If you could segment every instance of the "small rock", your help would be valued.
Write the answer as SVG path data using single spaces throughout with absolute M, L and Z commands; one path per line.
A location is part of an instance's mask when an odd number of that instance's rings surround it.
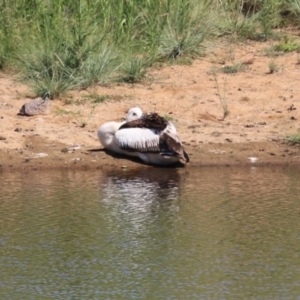
M 257 157 L 248 157 L 248 159 L 249 159 L 251 163 L 255 163 L 258 159 Z
M 46 153 L 36 153 L 35 156 L 37 158 L 45 157 L 49 155 Z
M 73 145 L 73 147 L 69 150 L 76 150 L 81 149 L 81 146 L 79 145 Z
M 76 162 L 81 160 L 81 158 L 73 158 L 72 161 Z

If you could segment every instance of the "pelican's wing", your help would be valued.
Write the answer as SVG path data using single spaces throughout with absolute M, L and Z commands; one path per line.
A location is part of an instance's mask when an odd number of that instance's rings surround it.
M 182 147 L 182 144 L 180 140 L 179 139 L 176 128 L 175 127 L 170 121 L 167 126 L 163 132 L 161 134 L 161 140 L 165 142 L 169 147 L 169 148 L 178 153 Z
M 164 118 L 160 116 L 156 113 L 147 113 L 142 115 L 142 117 L 136 120 L 130 121 L 123 124 L 120 128 L 120 129 L 131 128 L 145 128 L 159 130 L 163 130 L 167 127 L 168 123 L 168 121 Z
M 179 159 L 182 163 L 186 163 L 189 162 L 189 158 L 186 152 L 185 151 L 183 146 L 178 136 L 175 126 L 170 122 L 169 122 L 165 130 L 161 133 L 160 138 L 161 136 L 161 144 L 162 144 L 166 145 L 168 149 L 169 149 L 178 155 Z
M 155 130 L 144 128 L 125 128 L 118 130 L 115 134 L 115 139 L 118 145 L 122 150 L 127 151 L 134 151 L 148 153 L 146 152 L 156 153 L 160 152 L 160 140 L 158 135 Z

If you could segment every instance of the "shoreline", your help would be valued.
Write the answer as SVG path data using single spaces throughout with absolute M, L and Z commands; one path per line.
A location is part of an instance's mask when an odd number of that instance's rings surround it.
M 80 170 L 100 170 L 104 171 L 108 170 L 125 171 L 141 169 L 157 168 L 170 169 L 182 169 L 187 170 L 197 168 L 201 168 L 216 167 L 220 168 L 227 167 L 278 167 L 296 167 L 300 166 L 300 147 L 280 142 L 251 142 L 253 143 L 229 144 L 204 144 L 200 149 L 196 149 L 191 146 L 184 147 L 190 157 L 190 163 L 185 166 L 178 164 L 164 167 L 144 164 L 143 162 L 136 158 L 116 156 L 100 148 L 84 147 L 77 146 L 76 149 L 69 148 L 68 152 L 61 151 L 68 148 L 61 144 L 55 144 L 50 148 L 46 146 L 24 151 L 14 150 L 0 150 L 0 172 L 21 171 L 19 172 L 61 170 L 69 171 Z M 40 141 L 40 144 L 47 144 Z

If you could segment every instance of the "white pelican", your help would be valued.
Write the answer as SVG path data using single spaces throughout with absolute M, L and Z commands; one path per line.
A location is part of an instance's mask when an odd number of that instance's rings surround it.
M 179 139 L 175 126 L 156 113 L 143 113 L 141 109 L 137 107 L 129 109 L 125 122 L 109 122 L 102 125 L 97 132 L 99 140 L 104 147 L 113 152 L 138 157 L 148 164 L 165 165 L 171 164 L 179 161 L 184 164 L 189 163 L 189 158 L 187 154 L 184 150 L 183 146 Z

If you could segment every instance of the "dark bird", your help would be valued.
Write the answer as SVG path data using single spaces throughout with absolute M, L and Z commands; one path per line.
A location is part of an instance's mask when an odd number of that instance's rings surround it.
M 46 93 L 43 97 L 42 99 L 41 97 L 34 99 L 34 100 L 23 105 L 17 115 L 26 116 L 32 116 L 40 114 L 47 114 L 50 108 L 50 93 Z

